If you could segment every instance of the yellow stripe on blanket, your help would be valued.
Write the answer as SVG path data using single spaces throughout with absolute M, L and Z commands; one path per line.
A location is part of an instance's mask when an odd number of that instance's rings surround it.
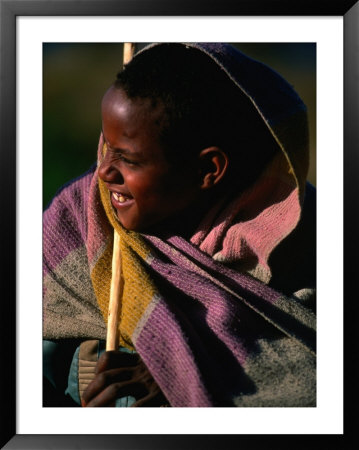
M 119 326 L 120 336 L 120 344 L 132 350 L 134 349 L 131 337 L 137 325 L 157 291 L 156 287 L 147 272 L 146 267 L 150 260 L 151 256 L 149 248 L 139 236 L 134 233 L 128 232 L 119 224 L 115 217 L 110 200 L 110 194 L 103 182 L 99 178 L 99 186 L 102 203 L 105 209 L 106 214 L 112 225 L 121 236 L 120 246 L 124 285 L 122 303 L 121 301 Z M 106 322 L 107 320 L 110 294 L 112 257 L 113 245 L 113 238 L 108 241 L 103 253 L 98 259 L 91 273 L 91 277 L 100 309 Z

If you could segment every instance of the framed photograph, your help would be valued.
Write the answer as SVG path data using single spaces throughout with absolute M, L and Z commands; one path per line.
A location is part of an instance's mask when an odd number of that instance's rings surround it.
M 359 106 L 358 101 L 358 33 L 359 9 L 357 0 L 320 2 L 298 1 L 294 6 L 285 1 L 223 1 L 216 5 L 200 1 L 169 2 L 137 0 L 127 1 L 33 1 L 1 0 L 1 42 L 1 117 L 1 181 L 3 188 L 3 224 L 2 253 L 5 259 L 2 272 L 4 311 L 1 325 L 4 352 L 1 378 L 3 389 L 1 435 L 1 448 L 158 448 L 236 448 L 241 445 L 255 448 L 268 443 L 279 448 L 291 445 L 314 447 L 322 442 L 329 448 L 346 448 L 354 430 L 354 419 L 348 415 L 353 398 L 350 393 L 356 373 L 353 355 L 356 335 L 355 320 L 354 291 L 357 218 L 355 206 Z M 298 71 L 296 66 L 289 67 L 284 77 L 300 91 L 302 86 L 311 86 L 312 91 L 299 94 L 309 99 L 312 156 L 309 180 L 318 187 L 317 219 L 318 329 L 317 407 L 313 408 L 192 408 L 99 408 L 42 408 L 42 276 L 42 211 L 60 185 L 85 170 L 92 157 L 78 134 L 89 134 L 88 142 L 93 140 L 101 121 L 93 113 L 101 100 L 102 85 L 110 84 L 115 73 L 109 63 L 126 42 L 231 42 L 244 52 L 281 71 L 270 59 L 270 48 L 277 48 L 286 53 L 304 51 L 299 64 L 311 64 L 310 72 L 300 73 L 299 78 L 290 79 Z M 89 99 L 74 115 L 84 115 L 84 129 L 67 129 L 69 118 L 66 112 L 51 111 L 53 122 L 46 122 L 51 96 L 64 80 L 55 76 L 59 66 L 48 62 L 56 55 L 66 61 L 74 91 L 83 91 L 88 86 L 86 65 L 76 60 L 88 50 L 93 54 L 96 46 L 96 52 L 96 77 L 102 79 L 91 105 Z M 70 143 L 76 148 L 85 147 L 83 160 L 59 171 L 62 157 L 58 153 Z M 99 57 L 104 48 L 109 59 Z M 71 70 L 77 66 L 77 79 Z

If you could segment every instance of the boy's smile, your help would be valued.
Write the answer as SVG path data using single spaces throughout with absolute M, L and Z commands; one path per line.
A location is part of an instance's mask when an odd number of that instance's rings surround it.
M 123 90 L 111 87 L 104 97 L 102 104 L 102 119 L 103 133 L 107 148 L 104 158 L 99 167 L 99 176 L 111 192 L 111 202 L 116 210 L 118 219 L 127 230 L 144 231 L 155 225 L 176 215 L 197 201 L 200 194 L 200 184 L 195 162 L 192 167 L 185 164 L 175 166 L 168 162 L 160 141 L 160 133 L 164 117 L 164 107 L 160 104 L 152 107 L 150 99 L 129 99 Z

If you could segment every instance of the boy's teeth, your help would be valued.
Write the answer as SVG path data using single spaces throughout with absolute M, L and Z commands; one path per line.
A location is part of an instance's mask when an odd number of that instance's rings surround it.
M 114 192 L 113 191 L 113 195 L 118 202 L 123 203 L 126 201 L 126 196 L 125 198 L 122 194 L 118 194 Z

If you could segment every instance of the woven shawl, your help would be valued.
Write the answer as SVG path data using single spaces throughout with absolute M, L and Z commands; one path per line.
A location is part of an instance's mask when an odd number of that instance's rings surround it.
M 138 352 L 172 406 L 315 406 L 315 316 L 298 297 L 285 295 L 267 286 L 271 278 L 270 255 L 295 229 L 300 220 L 308 162 L 308 138 L 305 106 L 287 82 L 272 70 L 224 44 L 185 44 L 197 47 L 213 59 L 251 100 L 283 151 L 268 166 L 256 183 L 243 193 L 214 207 L 205 217 L 190 241 L 174 235 L 159 237 L 141 234 L 125 230 L 116 219 L 107 189 L 98 177 L 97 166 L 67 185 L 57 194 L 44 214 L 44 337 L 48 339 L 80 338 L 85 339 L 105 339 L 111 276 L 111 266 L 114 228 L 120 234 L 124 284 L 119 325 L 121 345 Z M 105 150 L 101 135 L 98 148 L 98 163 Z M 150 46 L 142 51 L 152 51 Z

